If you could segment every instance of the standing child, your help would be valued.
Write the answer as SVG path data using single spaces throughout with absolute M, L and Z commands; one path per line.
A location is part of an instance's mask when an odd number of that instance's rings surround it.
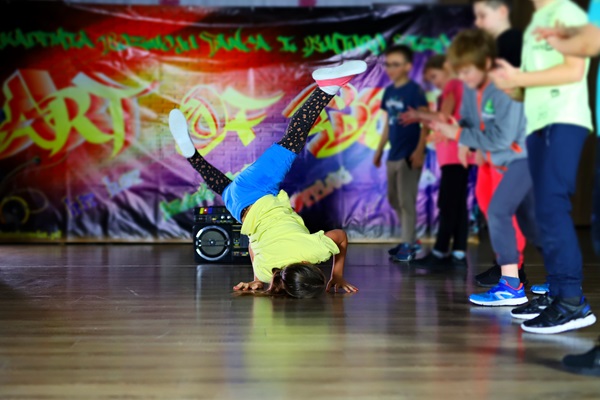
M 521 56 L 523 36 L 521 31 L 512 28 L 510 20 L 510 0 L 474 0 L 473 5 L 476 26 L 493 36 L 496 41 L 497 57 L 507 61 L 512 65 L 518 68 L 521 64 Z M 499 184 L 503 175 L 487 162 L 479 164 L 475 194 L 480 209 L 486 218 L 489 205 L 496 188 Z M 492 287 L 498 284 L 501 274 L 500 266 L 495 262 L 491 268 L 475 276 L 475 280 L 478 285 L 485 287 Z M 513 222 L 520 256 L 519 265 L 519 274 L 521 282 L 527 285 L 527 280 L 523 262 L 523 252 L 526 246 L 526 242 L 515 218 Z
M 458 140 L 459 144 L 483 151 L 489 163 L 503 174 L 502 179 L 495 190 L 488 209 L 488 221 L 493 250 L 497 255 L 497 262 L 501 267 L 501 279 L 497 285 L 485 293 L 471 295 L 469 299 L 474 304 L 485 306 L 512 306 L 527 303 L 524 286 L 520 281 L 518 271 L 519 255 L 513 222 L 513 218 L 517 215 L 521 229 L 527 234 L 528 239 L 535 243 L 537 238 L 533 205 L 533 191 L 525 147 L 526 122 L 522 104 L 515 101 L 490 82 L 489 74 L 495 59 L 495 44 L 493 38 L 482 30 L 469 30 L 459 33 L 453 41 L 448 51 L 448 58 L 459 77 L 468 87 L 465 91 L 460 112 L 461 118 L 460 126 L 443 122 L 432 121 L 432 129 L 450 139 Z
M 331 288 L 354 292 L 358 290 L 343 278 L 344 263 L 348 241 L 344 230 L 338 230 L 310 234 L 301 217 L 293 211 L 287 193 L 280 189 L 280 185 L 298 155 L 305 146 L 310 129 L 323 109 L 332 99 L 339 89 L 355 76 L 367 70 L 364 61 L 350 61 L 338 67 L 315 70 L 313 77 L 319 86 L 293 116 L 284 137 L 280 141 L 268 148 L 256 162 L 242 172 L 232 181 L 209 163 L 197 152 L 190 138 L 185 117 L 179 110 L 172 110 L 169 116 L 169 128 L 182 153 L 211 189 L 222 196 L 226 207 L 236 219 L 242 223 L 241 233 L 249 236 L 250 244 L 249 250 L 254 272 L 254 282 L 236 284 L 234 290 L 258 290 L 263 288 L 263 282 L 270 282 L 268 294 L 282 294 L 297 298 L 312 298 Z M 314 264 L 326 261 L 334 256 L 332 275 L 326 286 L 324 274 Z
M 385 65 L 386 73 L 393 83 L 385 89 L 380 108 L 387 113 L 385 126 L 373 160 L 375 167 L 380 167 L 385 146 L 389 142 L 391 146 L 386 163 L 388 184 L 388 198 L 392 207 L 396 212 L 402 225 L 402 232 L 401 243 L 389 251 L 396 261 L 408 261 L 413 258 L 418 247 L 416 237 L 416 203 L 419 181 L 424 160 L 427 130 L 416 122 L 404 127 L 399 118 L 400 114 L 411 108 L 426 108 L 428 104 L 423 91 L 418 84 L 411 80 L 409 76 L 412 68 L 413 52 L 409 47 L 402 45 L 396 45 L 387 49 L 385 53 Z
M 527 119 L 527 145 L 535 195 L 537 220 L 540 232 L 549 289 L 549 294 L 533 300 L 525 307 L 513 310 L 513 316 L 531 319 L 522 323 L 522 329 L 528 332 L 552 334 L 585 327 L 595 323 L 596 318 L 582 292 L 582 257 L 575 228 L 570 214 L 571 208 L 570 197 L 575 189 L 579 160 L 585 142 L 592 127 L 591 113 L 588 101 L 587 74 L 589 67 L 589 59 L 564 56 L 545 41 L 538 41 L 535 33 L 538 27 L 554 26 L 560 23 L 566 26 L 579 26 L 587 23 L 586 13 L 570 0 L 532 0 L 536 11 L 524 36 L 523 61 L 520 70 L 503 61 L 499 62 L 500 69 L 494 74 L 494 80 L 498 86 L 524 102 Z
M 435 147 L 438 163 L 441 168 L 441 177 L 438 197 L 439 225 L 436 241 L 432 252 L 423 258 L 414 261 L 412 265 L 424 268 L 447 268 L 455 264 L 464 265 L 466 261 L 466 251 L 468 236 L 468 222 L 467 191 L 469 172 L 467 156 L 469 149 L 463 146 L 460 147 L 461 155 L 459 155 L 459 147 L 457 141 L 450 139 L 436 141 Z M 411 110 L 402 114 L 402 122 L 407 123 L 418 121 L 424 122 L 435 119 L 447 120 L 453 118 L 459 121 L 463 90 L 463 85 L 460 80 L 453 78 L 452 73 L 446 66 L 446 55 L 434 55 L 427 60 L 424 71 L 424 76 L 426 80 L 442 91 L 438 99 L 437 112 Z M 453 246 L 450 252 L 450 245 L 451 241 Z

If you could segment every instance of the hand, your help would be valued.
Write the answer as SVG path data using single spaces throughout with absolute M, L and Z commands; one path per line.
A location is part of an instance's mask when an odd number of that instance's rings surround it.
M 568 29 L 562 24 L 558 20 L 554 27 L 539 27 L 534 30 L 532 34 L 536 37 L 536 41 L 547 40 L 550 38 L 565 39 L 569 38 L 573 35 L 573 31 Z
M 468 147 L 459 144 L 458 147 L 458 158 L 460 162 L 463 167 L 468 168 L 469 163 L 468 160 L 470 150 Z
M 430 142 L 436 144 L 444 142 L 447 142 L 448 140 L 447 138 L 438 132 L 432 130 L 430 134 L 428 136 L 428 142 Z
M 420 121 L 420 117 L 418 111 L 412 108 L 409 108 L 406 112 L 398 114 L 398 119 L 400 123 L 404 126 L 406 126 L 412 124 L 417 123 Z
M 376 168 L 380 168 L 381 166 L 381 161 L 383 153 L 382 151 L 378 150 L 375 153 L 373 161 L 373 163 Z
M 481 150 L 477 150 L 475 156 L 475 161 L 476 165 L 480 167 L 484 164 L 486 163 L 485 157 Z
M 455 140 L 457 135 L 458 126 L 454 124 L 450 124 L 436 121 L 432 121 L 430 125 L 431 129 L 438 134 L 448 139 Z
M 521 72 L 518 68 L 513 67 L 511 64 L 504 60 L 500 59 L 496 61 L 497 68 L 490 73 L 490 76 L 492 80 L 497 87 L 502 90 L 511 90 L 516 89 L 520 85 L 516 82 Z
M 332 287 L 337 294 L 339 288 L 339 290 L 344 290 L 348 293 L 357 292 L 359 288 L 357 288 L 348 282 L 342 277 L 332 277 L 328 283 L 326 289 L 328 293 Z
M 425 154 L 425 153 L 424 149 L 417 148 L 412 154 L 410 157 L 411 165 L 412 163 L 412 168 L 417 169 L 422 168 L 424 164 Z
M 234 291 L 241 291 L 258 290 L 262 290 L 264 286 L 264 284 L 260 281 L 255 280 L 255 281 L 250 282 L 246 283 L 245 282 L 241 282 L 235 286 L 233 288 Z

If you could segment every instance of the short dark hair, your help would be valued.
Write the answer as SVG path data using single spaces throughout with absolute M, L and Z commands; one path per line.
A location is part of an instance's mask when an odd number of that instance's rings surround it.
M 445 70 L 446 56 L 447 55 L 441 54 L 437 54 L 432 56 L 427 60 L 424 69 L 424 71 L 431 69 Z
M 405 45 L 397 44 L 395 45 L 390 46 L 385 50 L 384 54 L 387 56 L 391 54 L 397 53 L 402 55 L 406 60 L 407 62 L 412 63 L 413 61 L 414 53 L 412 49 Z
M 507 7 L 510 11 L 512 8 L 512 1 L 510 0 L 472 0 L 471 3 L 473 4 L 480 3 L 484 3 L 488 6 L 492 8 L 496 9 L 502 6 L 503 6 Z
M 496 44 L 494 38 L 488 33 L 480 29 L 470 29 L 462 31 L 455 36 L 448 50 L 448 60 L 454 69 L 460 68 L 470 64 L 474 65 L 481 70 L 486 70 L 487 60 L 490 59 L 493 63 L 496 57 Z

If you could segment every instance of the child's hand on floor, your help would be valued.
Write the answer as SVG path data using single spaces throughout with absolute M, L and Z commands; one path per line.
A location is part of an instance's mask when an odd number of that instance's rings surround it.
M 354 286 L 341 277 L 332 277 L 328 283 L 326 289 L 328 293 L 332 287 L 337 294 L 339 288 L 339 290 L 344 290 L 348 293 L 358 292 L 358 288 Z
M 237 285 L 233 287 L 233 290 L 238 291 L 258 290 L 262 290 L 264 286 L 262 282 L 256 280 L 251 282 L 245 283 L 246 282 L 241 282 Z

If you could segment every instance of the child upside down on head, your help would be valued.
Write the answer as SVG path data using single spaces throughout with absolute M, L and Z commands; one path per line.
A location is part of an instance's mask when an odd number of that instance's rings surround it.
M 214 192 L 221 195 L 226 207 L 237 220 L 242 222 L 242 234 L 248 235 L 250 242 L 249 250 L 254 272 L 254 282 L 241 282 L 233 288 L 242 291 L 263 289 L 263 282 L 271 282 L 265 293 L 286 295 L 297 298 L 313 298 L 326 291 L 342 289 L 349 293 L 359 290 L 343 278 L 343 270 L 348 241 L 344 230 L 321 231 L 310 235 L 301 217 L 293 211 L 287 192 L 280 190 L 280 185 L 298 155 L 305 146 L 309 132 L 320 113 L 342 86 L 349 82 L 354 76 L 367 70 L 364 61 L 351 61 L 334 68 L 325 68 L 314 71 L 313 76 L 319 86 L 291 119 L 285 135 L 279 142 L 274 144 L 254 163 L 242 172 L 232 181 L 209 163 L 197 152 L 189 135 L 187 122 L 182 112 L 177 109 L 171 111 L 169 117 L 170 130 L 182 153 Z M 331 277 L 328 284 L 322 271 L 313 265 L 329 260 L 333 255 L 334 259 Z

